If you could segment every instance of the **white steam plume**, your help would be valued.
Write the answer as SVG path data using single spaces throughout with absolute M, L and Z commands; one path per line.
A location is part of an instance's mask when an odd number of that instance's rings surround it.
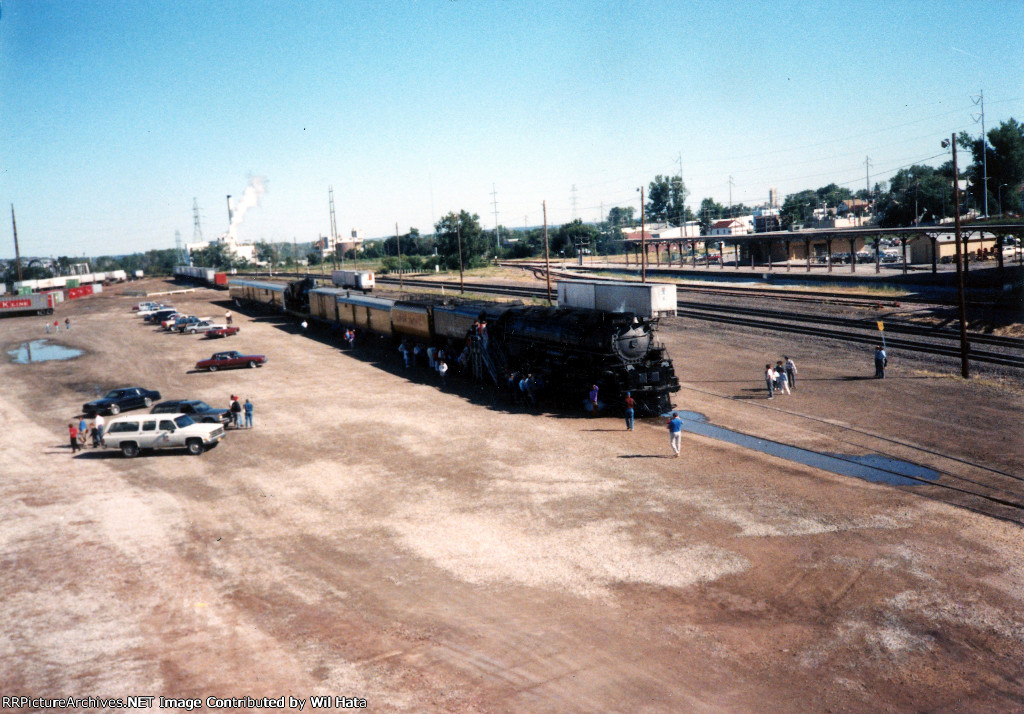
M 249 182 L 240 200 L 233 201 L 232 212 L 232 219 L 228 234 L 229 238 L 233 240 L 237 239 L 237 228 L 243 223 L 246 212 L 251 208 L 259 205 L 260 199 L 266 192 L 266 179 L 261 176 L 250 177 Z

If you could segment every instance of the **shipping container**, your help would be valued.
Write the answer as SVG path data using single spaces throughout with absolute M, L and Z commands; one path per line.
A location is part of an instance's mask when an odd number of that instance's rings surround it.
M 8 298 L 0 298 L 0 315 L 6 316 L 51 314 L 53 310 L 53 301 L 49 295 L 37 293 Z
M 370 271 L 336 270 L 332 272 L 332 283 L 337 287 L 356 289 L 366 292 L 372 290 L 375 286 L 374 272 Z
M 675 316 L 677 310 L 676 285 L 669 283 L 646 283 L 622 281 L 558 281 L 558 307 L 576 307 L 602 310 L 610 312 L 629 312 L 641 317 L 656 317 Z

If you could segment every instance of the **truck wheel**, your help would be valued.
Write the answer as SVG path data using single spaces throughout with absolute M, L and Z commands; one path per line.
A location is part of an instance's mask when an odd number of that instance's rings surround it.
M 119 405 L 115 404 L 114 404 L 110 406 L 109 410 L 111 414 L 116 416 L 120 413 L 120 409 Z
M 122 443 L 120 447 L 123 455 L 128 458 L 132 458 L 136 457 L 139 453 L 139 449 L 138 445 L 132 442 L 126 442 Z
M 193 455 L 201 455 L 204 450 L 202 441 L 199 439 L 190 439 L 186 442 L 186 446 L 189 453 Z
M 252 360 L 251 359 L 248 363 L 248 367 L 251 368 L 255 368 L 257 365 L 256 361 Z

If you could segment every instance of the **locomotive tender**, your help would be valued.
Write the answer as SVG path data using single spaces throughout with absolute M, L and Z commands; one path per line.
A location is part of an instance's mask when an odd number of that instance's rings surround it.
M 543 387 L 539 395 L 568 407 L 582 404 L 593 383 L 598 385 L 602 403 L 621 406 L 626 390 L 635 398 L 637 416 L 655 416 L 671 411 L 671 394 L 681 389 L 665 347 L 656 338 L 657 319 L 642 319 L 632 313 L 576 308 L 536 307 L 495 303 L 463 303 L 419 302 L 367 296 L 338 288 L 312 287 L 310 280 L 288 284 L 232 278 L 229 282 L 230 295 L 238 301 L 282 309 L 333 327 L 354 327 L 386 338 L 405 339 L 440 346 L 457 356 L 466 347 L 479 355 L 495 383 L 505 387 L 508 374 L 533 375 Z M 486 322 L 487 340 L 475 334 L 473 326 L 480 321 Z M 300 304 L 297 293 L 302 292 L 306 298 Z

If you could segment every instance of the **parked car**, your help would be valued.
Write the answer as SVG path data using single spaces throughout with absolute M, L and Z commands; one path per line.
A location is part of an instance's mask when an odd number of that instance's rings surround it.
M 160 324 L 163 320 L 167 319 L 172 315 L 178 312 L 172 308 L 167 309 L 162 309 L 144 316 L 143 320 L 148 323 L 153 324 Z
M 234 335 L 240 331 L 240 327 L 236 326 L 217 326 L 210 329 L 206 332 L 208 338 L 222 338 Z
M 171 330 L 181 333 L 185 333 L 187 329 L 191 326 L 210 321 L 210 317 L 203 317 L 190 316 L 178 321 L 172 326 Z
M 155 306 L 138 312 L 138 316 L 146 320 L 155 313 L 166 310 L 174 311 L 173 306 L 168 305 L 159 304 Z
M 187 414 L 195 421 L 203 423 L 217 423 L 226 424 L 232 421 L 232 416 L 230 410 L 215 408 L 200 400 L 168 400 L 155 405 L 151 410 L 150 414 Z
M 154 302 L 141 302 L 132 308 L 133 311 L 146 311 L 156 309 L 159 307 L 159 304 Z
M 158 391 L 135 387 L 111 389 L 104 397 L 87 403 L 83 405 L 83 412 L 89 416 L 105 413 L 116 415 L 123 411 L 140 408 L 148 408 L 162 397 Z
M 198 423 L 186 414 L 167 414 L 165 415 L 150 415 L 122 416 L 109 422 L 104 433 L 103 444 L 105 448 L 120 449 L 123 455 L 130 458 L 137 456 L 142 449 L 185 447 L 190 454 L 198 455 L 217 443 L 226 434 L 222 424 Z
M 182 328 L 181 332 L 188 334 L 194 334 L 202 332 L 207 332 L 214 329 L 224 328 L 226 325 L 215 323 L 209 319 L 204 319 L 198 322 L 186 325 Z
M 211 358 L 197 362 L 195 366 L 197 370 L 205 369 L 212 372 L 221 369 L 239 367 L 248 367 L 253 368 L 262 366 L 268 359 L 262 355 L 244 355 L 237 351 L 227 351 L 223 352 L 215 353 Z
M 180 319 L 182 319 L 186 316 L 180 313 L 176 312 L 173 313 L 165 319 L 161 321 L 161 327 L 165 330 L 170 330 L 173 325 Z

